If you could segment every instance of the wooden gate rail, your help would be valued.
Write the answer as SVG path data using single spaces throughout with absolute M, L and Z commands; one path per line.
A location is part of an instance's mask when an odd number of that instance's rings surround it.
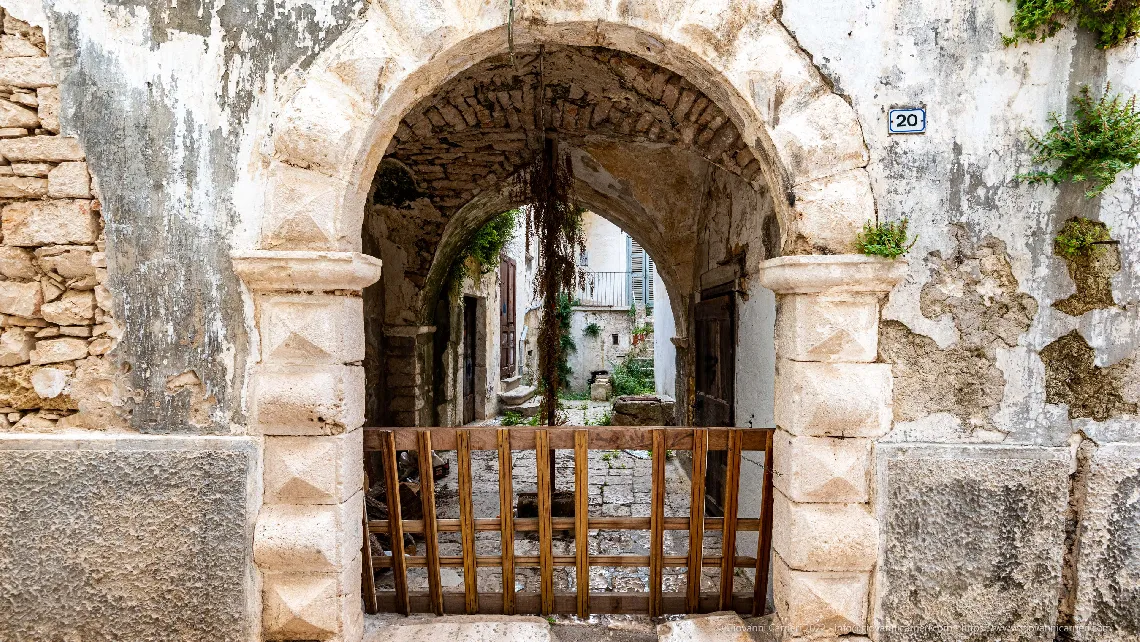
M 389 534 L 393 555 L 373 555 L 365 534 L 364 588 L 368 610 L 445 613 L 533 614 L 574 613 L 583 618 L 592 613 L 696 613 L 727 609 L 756 616 L 764 613 L 769 572 L 772 520 L 772 429 L 641 427 L 562 427 L 364 428 L 364 451 L 381 453 L 389 519 L 366 520 L 366 533 Z M 645 518 L 588 516 L 588 450 L 640 449 L 652 451 L 651 517 Z M 550 449 L 575 451 L 575 517 L 551 517 L 549 468 L 536 465 L 538 518 L 514 518 L 511 451 L 534 450 L 537 462 L 546 462 Z M 473 513 L 471 454 L 473 450 L 498 450 L 500 517 L 475 519 Z M 664 517 L 666 451 L 689 450 L 694 454 L 689 517 Z M 436 518 L 431 451 L 457 450 L 460 519 Z M 759 519 L 737 519 L 741 454 L 744 450 L 766 452 Z M 590 593 L 589 567 L 649 567 L 649 593 Z M 588 530 L 650 530 L 650 555 L 589 555 Z M 402 520 L 397 471 L 397 451 L 417 450 L 423 520 Z M 723 519 L 704 517 L 705 458 L 709 450 L 728 450 Z M 759 531 L 757 556 L 704 556 L 703 545 L 705 531 L 721 531 L 724 551 L 735 551 L 736 534 L 741 531 Z M 688 530 L 691 538 L 688 555 L 663 555 L 664 530 Z M 540 568 L 540 592 L 518 594 L 514 592 L 516 567 Z M 686 593 L 663 593 L 662 583 L 664 567 L 688 567 Z M 501 567 L 503 592 L 478 592 L 478 567 Z M 443 594 L 440 580 L 440 568 L 464 568 L 464 593 Z M 475 532 L 500 531 L 501 555 L 475 554 Z M 539 555 L 521 556 L 514 553 L 515 532 L 539 532 Z M 576 567 L 576 592 L 556 592 L 553 587 L 553 568 Z M 756 579 L 753 593 L 733 593 L 733 577 L 735 568 L 756 568 Z M 440 532 L 460 532 L 462 556 L 440 556 L 437 537 Z M 553 531 L 568 531 L 575 534 L 575 555 L 553 555 Z M 427 568 L 428 593 L 410 593 L 407 584 L 407 568 Z M 720 567 L 721 584 L 717 593 L 700 592 L 701 568 Z M 425 541 L 425 556 L 405 555 L 402 537 L 405 533 L 421 534 Z M 376 592 L 373 574 L 375 568 L 393 568 L 394 591 Z

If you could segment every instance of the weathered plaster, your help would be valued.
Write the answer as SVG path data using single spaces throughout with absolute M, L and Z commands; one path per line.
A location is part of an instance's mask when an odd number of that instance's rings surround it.
M 99 185 L 108 238 L 108 267 L 116 317 L 124 319 L 122 345 L 117 354 L 137 392 L 131 411 L 132 425 L 140 431 L 162 433 L 225 433 L 240 431 L 246 412 L 241 401 L 249 346 L 240 286 L 229 265 L 230 239 L 240 219 L 235 190 L 250 150 L 249 128 L 261 119 L 262 101 L 273 94 L 287 70 L 304 67 L 347 28 L 362 6 L 358 0 L 289 5 L 268 12 L 238 3 L 156 4 L 133 0 L 107 0 L 96 8 L 86 1 L 58 0 L 46 3 L 52 27 L 51 52 L 54 65 L 61 77 L 64 130 L 80 137 Z M 186 395 L 167 395 L 166 380 L 192 370 L 218 403 L 203 417 L 191 422 L 192 407 Z

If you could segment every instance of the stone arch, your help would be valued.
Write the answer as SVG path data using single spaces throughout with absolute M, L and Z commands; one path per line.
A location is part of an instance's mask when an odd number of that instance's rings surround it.
M 648 0 L 615 4 L 594 0 L 571 5 L 522 2 L 516 10 L 514 37 L 516 48 L 541 43 L 604 47 L 631 53 L 683 76 L 712 99 L 735 125 L 760 165 L 766 182 L 781 196 L 774 199 L 784 235 L 784 254 L 847 253 L 860 225 L 874 216 L 875 207 L 865 166 L 869 158 L 855 112 L 829 85 L 772 14 L 772 4 L 756 0 L 723 0 L 694 7 L 663 8 Z M 258 243 L 261 249 L 359 251 L 361 215 L 373 174 L 403 118 L 413 105 L 472 64 L 507 51 L 506 8 L 466 9 L 460 2 L 370 3 L 361 23 L 320 58 L 285 104 L 273 127 L 268 187 Z
M 367 4 L 360 22 L 299 77 L 261 143 L 263 170 L 250 182 L 266 186 L 251 249 L 235 253 L 235 268 L 251 292 L 258 336 L 265 345 L 287 345 L 289 350 L 262 350 L 251 378 L 251 431 L 264 436 L 264 496 L 254 535 L 254 559 L 261 573 L 264 638 L 360 640 L 363 628 L 359 594 L 362 495 L 360 474 L 365 356 L 360 291 L 380 277 L 380 261 L 361 255 L 364 206 L 374 175 L 403 118 L 414 105 L 473 64 L 508 51 L 506 2 L 493 6 L 461 0 L 377 0 Z M 513 39 L 520 49 L 541 43 L 613 49 L 638 56 L 688 80 L 718 106 L 737 129 L 772 192 L 784 254 L 845 254 L 861 224 L 875 213 L 861 128 L 853 109 L 835 93 L 775 17 L 776 0 L 715 0 L 690 4 L 679 0 L 518 0 Z M 869 438 L 889 427 L 889 365 L 870 363 L 879 296 L 902 276 L 862 257 L 784 257 L 765 263 L 761 282 L 788 300 L 780 306 L 803 314 L 782 313 L 785 367 L 777 366 L 777 393 L 790 399 L 792 386 L 806 400 L 803 408 L 776 405 L 777 423 L 800 435 L 828 435 L 836 429 L 817 418 L 848 416 L 849 405 L 859 411 Z M 834 558 L 827 541 L 812 537 L 808 525 L 818 522 L 807 503 L 780 518 L 807 552 L 776 570 L 776 584 L 787 586 L 781 616 L 823 609 L 846 633 L 866 631 L 865 597 L 874 546 L 863 546 L 844 568 L 815 568 L 813 560 Z M 845 538 L 873 544 L 875 533 L 863 488 L 817 501 L 849 502 L 835 525 L 859 534 Z M 828 324 L 820 324 L 815 297 L 857 294 L 858 327 L 852 328 L 847 302 L 824 301 Z M 847 472 L 821 471 L 828 488 Z M 599 209 L 617 217 L 616 208 L 599 197 Z M 871 372 L 884 384 L 863 392 Z M 827 573 L 826 586 L 813 584 L 817 571 Z M 407 327 L 411 345 L 423 328 Z M 798 550 L 776 545 L 781 556 Z

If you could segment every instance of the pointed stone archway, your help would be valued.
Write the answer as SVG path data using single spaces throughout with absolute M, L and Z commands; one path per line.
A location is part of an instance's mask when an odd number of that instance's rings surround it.
M 459 0 L 386 1 L 369 3 L 359 23 L 308 69 L 265 135 L 263 164 L 249 180 L 265 187 L 254 243 L 234 253 L 235 268 L 249 289 L 260 348 L 251 385 L 252 432 L 264 435 L 264 500 L 254 537 L 255 561 L 261 573 L 263 638 L 275 640 L 359 640 L 363 632 L 359 593 L 362 496 L 360 478 L 364 340 L 359 292 L 380 276 L 380 262 L 360 253 L 364 203 L 374 174 L 406 112 L 418 101 L 471 65 L 508 51 L 507 10 Z M 877 527 L 870 511 L 871 492 L 859 478 L 869 467 L 872 440 L 890 425 L 890 367 L 873 364 L 879 299 L 899 279 L 898 267 L 859 257 L 784 256 L 765 265 L 763 282 L 781 297 L 777 328 L 777 419 L 788 438 L 778 453 L 778 469 L 789 471 L 789 483 L 777 494 L 777 529 L 789 535 L 776 545 L 777 607 L 786 625 L 827 625 L 833 634 L 866 632 L 869 618 L 868 588 L 875 561 Z M 859 227 L 876 213 L 866 166 L 868 156 L 855 112 L 831 89 L 774 15 L 775 2 L 720 0 L 700 4 L 587 0 L 574 3 L 517 2 L 512 34 L 516 48 L 541 43 L 608 48 L 633 54 L 681 75 L 711 99 L 737 128 L 774 196 L 785 255 L 846 254 Z M 856 435 L 841 418 L 851 411 L 859 418 Z M 858 447 L 848 447 L 835 437 L 856 437 Z M 879 385 L 862 386 L 867 374 Z

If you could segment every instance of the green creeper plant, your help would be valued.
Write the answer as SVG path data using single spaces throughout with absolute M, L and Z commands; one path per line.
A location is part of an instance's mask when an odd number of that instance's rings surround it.
M 880 256 L 894 259 L 903 255 L 911 249 L 916 241 L 916 237 L 908 243 L 908 229 L 909 219 L 905 218 L 896 222 L 888 222 L 869 221 L 865 224 L 862 232 L 858 234 L 856 241 L 859 251 L 866 255 Z
M 1095 33 L 1101 49 L 1117 46 L 1140 33 L 1140 0 L 1016 0 L 1016 9 L 1011 20 L 1012 34 L 1001 36 L 1006 46 L 1023 41 L 1043 41 L 1054 35 L 1071 20 L 1075 19 L 1078 25 Z
M 600 337 L 601 327 L 597 322 L 591 322 L 585 326 L 583 330 L 583 334 L 588 337 L 595 338 Z
M 1033 162 L 1038 164 L 1057 163 L 1052 171 L 1038 170 L 1018 175 L 1018 179 L 1034 184 L 1044 183 L 1057 184 L 1066 181 L 1092 183 L 1085 194 L 1088 199 L 1100 194 L 1112 184 L 1119 173 L 1133 168 L 1140 164 L 1140 113 L 1137 109 L 1135 95 L 1126 100 L 1119 94 L 1110 96 L 1111 85 L 1106 85 L 1104 93 L 1099 100 L 1093 98 L 1088 87 L 1084 86 L 1074 100 L 1076 107 L 1072 120 L 1064 120 L 1056 113 L 1049 115 L 1053 128 L 1040 137 L 1030 133 L 1030 145 L 1034 151 Z
M 499 266 L 501 250 L 514 236 L 517 218 L 519 214 L 519 210 L 513 210 L 501 214 L 482 226 L 475 234 L 464 250 L 453 262 L 450 276 L 452 283 L 457 287 L 467 275 L 467 259 L 474 259 L 480 275 L 488 274 Z
M 1076 258 L 1089 252 L 1093 246 L 1111 242 L 1110 230 L 1106 226 L 1087 219 L 1077 217 L 1067 221 L 1055 239 L 1054 246 L 1055 253 L 1068 258 Z

